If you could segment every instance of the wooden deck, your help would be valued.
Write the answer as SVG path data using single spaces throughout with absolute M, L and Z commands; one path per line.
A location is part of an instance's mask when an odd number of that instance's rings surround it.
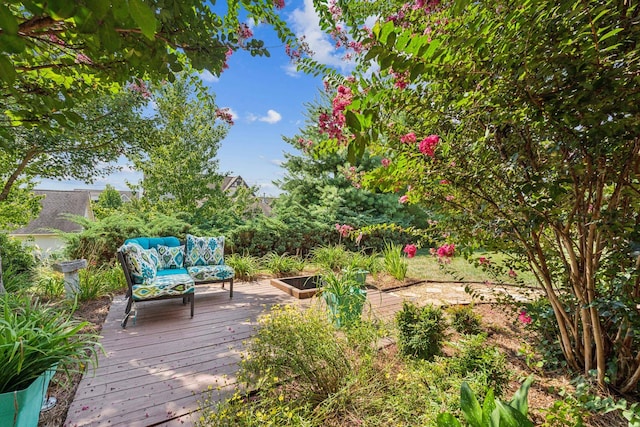
M 198 403 L 207 397 L 206 390 L 211 387 L 215 390 L 211 396 L 214 400 L 223 397 L 232 391 L 244 341 L 253 334 L 257 318 L 266 308 L 279 303 L 308 304 L 310 300 L 297 300 L 265 282 L 238 283 L 234 284 L 234 298 L 229 300 L 228 291 L 220 289 L 220 285 L 199 285 L 196 290 L 195 317 L 190 319 L 188 306 L 184 306 L 179 299 L 156 301 L 138 304 L 138 314 L 135 324 L 131 318 L 126 330 L 120 327 L 125 305 L 124 297 L 115 298 L 104 324 L 101 342 L 105 353 L 100 355 L 97 369 L 87 371 L 79 386 L 63 426 L 191 426 L 197 418 Z M 395 296 L 370 290 L 368 294 L 372 316 L 388 318 L 401 307 L 402 300 Z

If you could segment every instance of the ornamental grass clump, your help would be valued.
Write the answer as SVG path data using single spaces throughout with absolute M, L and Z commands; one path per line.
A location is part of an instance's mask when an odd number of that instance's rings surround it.
M 293 274 L 297 274 L 304 270 L 305 263 L 304 260 L 299 257 L 286 254 L 279 255 L 274 252 L 271 252 L 264 257 L 262 262 L 266 269 L 276 276 L 280 277 Z
M 397 280 L 404 280 L 407 273 L 408 264 L 402 257 L 402 246 L 390 243 L 386 243 L 383 251 L 384 265 L 387 272 Z
M 319 267 L 327 270 L 338 271 L 346 266 L 349 261 L 349 251 L 347 251 L 343 245 L 336 245 L 334 246 L 323 246 L 315 248 L 311 251 L 312 262 Z
M 258 276 L 259 271 L 262 267 L 262 263 L 260 259 L 256 257 L 247 254 L 241 255 L 237 253 L 234 253 L 226 257 L 225 263 L 234 269 L 235 273 L 235 277 L 241 280 L 250 281 L 255 280 Z
M 0 393 L 22 390 L 27 387 L 43 373 L 56 365 L 66 370 L 75 370 L 77 365 L 97 364 L 96 348 L 98 340 L 97 335 L 82 331 L 90 323 L 72 320 L 72 314 L 63 312 L 58 308 L 31 301 L 26 298 L 5 294 L 0 299 L 0 369 Z

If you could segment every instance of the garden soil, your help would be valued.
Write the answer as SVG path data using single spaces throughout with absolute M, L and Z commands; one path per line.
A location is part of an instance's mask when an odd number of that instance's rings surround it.
M 498 304 L 494 301 L 503 299 L 507 296 L 516 300 L 524 300 L 528 294 L 522 292 L 515 287 L 482 283 L 438 282 L 428 282 L 408 279 L 402 282 L 381 275 L 376 278 L 376 287 L 406 298 L 421 305 L 431 303 L 437 305 L 468 304 L 474 301 L 465 288 L 473 292 L 475 296 L 474 311 L 481 315 L 483 326 L 488 335 L 488 343 L 494 345 L 505 354 L 510 370 L 514 374 L 505 396 L 511 396 L 520 386 L 519 381 L 533 373 L 536 379 L 530 390 L 529 399 L 530 412 L 537 426 L 544 423 L 545 410 L 553 406 L 555 402 L 562 399 L 560 394 L 563 389 L 571 391 L 570 377 L 562 372 L 545 372 L 532 366 L 531 362 L 521 352 L 527 342 L 531 346 L 534 342 L 517 320 L 517 312 Z M 67 411 L 81 378 L 81 374 L 77 373 L 70 376 L 59 372 L 52 381 L 49 390 L 49 395 L 56 397 L 58 403 L 54 408 L 41 414 L 38 427 L 59 427 L 63 426 Z M 110 306 L 110 298 L 105 298 L 82 304 L 76 313 L 78 317 L 91 322 L 91 331 L 99 333 Z M 626 427 L 627 423 L 621 416 L 612 413 L 590 417 L 584 425 L 593 427 Z M 548 426 L 573 425 L 557 423 Z

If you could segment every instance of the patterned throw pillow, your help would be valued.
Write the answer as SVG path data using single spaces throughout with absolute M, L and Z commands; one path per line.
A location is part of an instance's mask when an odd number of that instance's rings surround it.
M 119 249 L 124 255 L 128 267 L 135 283 L 139 284 L 151 281 L 157 276 L 157 269 L 159 262 L 158 254 L 155 248 L 153 248 L 146 250 L 143 247 L 136 243 L 127 243 Z
M 159 259 L 159 268 L 157 268 L 161 270 L 168 269 L 178 269 L 183 268 L 184 262 L 185 247 L 184 245 L 173 247 L 166 246 L 162 245 L 158 245 L 157 248 Z
M 198 237 L 188 234 L 187 233 L 186 252 L 186 258 L 185 262 L 186 266 L 194 266 L 219 265 L 224 263 L 224 236 L 214 237 Z

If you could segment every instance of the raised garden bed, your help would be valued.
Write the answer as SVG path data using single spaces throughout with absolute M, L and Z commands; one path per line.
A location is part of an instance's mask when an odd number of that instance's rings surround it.
M 274 278 L 270 280 L 271 285 L 276 287 L 294 297 L 300 299 L 306 299 L 314 296 L 320 286 L 321 277 L 317 274 L 312 276 L 303 276 L 283 278 Z

